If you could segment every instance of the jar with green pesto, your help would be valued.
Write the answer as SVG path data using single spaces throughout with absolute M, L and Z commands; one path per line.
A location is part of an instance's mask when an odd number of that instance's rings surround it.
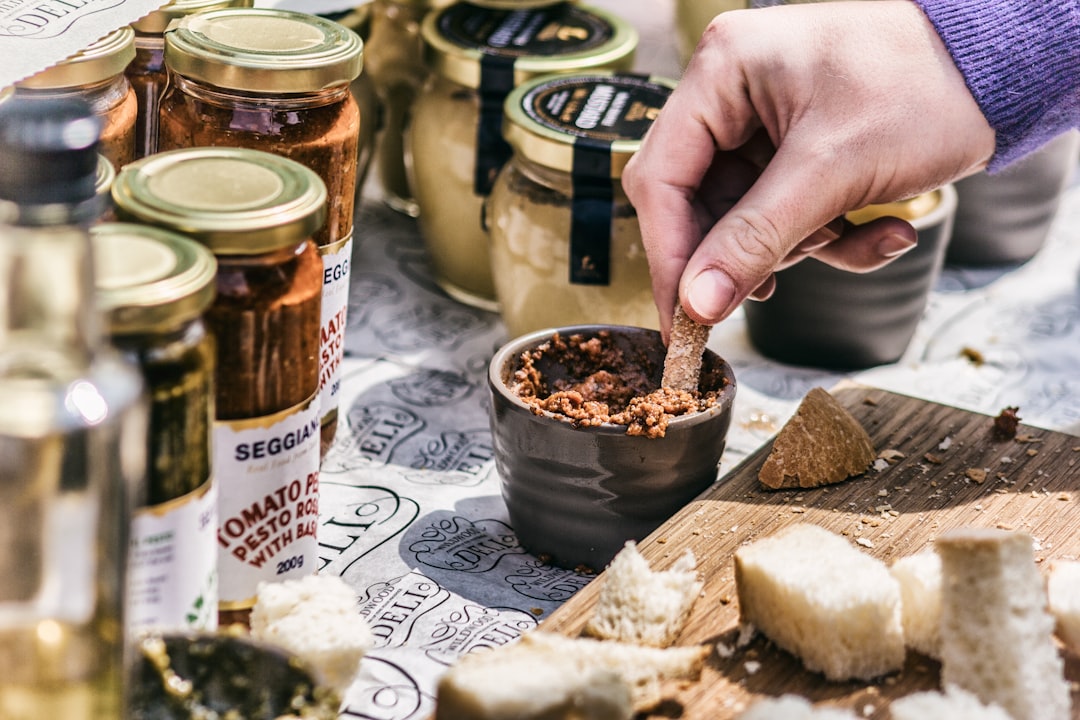
M 219 147 L 161 152 L 130 164 L 119 173 L 112 189 L 119 218 L 181 233 L 209 247 L 217 261 L 216 296 L 204 316 L 216 340 L 215 413 L 212 462 L 218 494 L 219 623 L 245 622 L 260 584 L 300 577 L 316 572 L 320 450 L 319 333 L 324 268 L 312 237 L 326 219 L 326 189 L 319 176 L 303 165 L 278 155 L 249 149 Z
M 135 159 L 152 154 L 157 151 L 158 100 L 166 85 L 167 74 L 164 62 L 164 31 L 173 20 L 198 12 L 218 8 L 251 6 L 250 0 L 173 0 L 130 24 L 135 32 L 135 56 L 124 71 L 135 92 L 138 105 L 135 132 Z
M 46 100 L 57 98 L 76 98 L 87 102 L 103 123 L 100 139 L 100 152 L 110 159 L 117 170 L 135 158 L 135 143 L 137 104 L 135 92 L 125 74 L 125 69 L 135 56 L 135 34 L 131 26 L 124 26 L 91 43 L 72 57 L 16 83 L 14 96 L 27 99 Z
M 326 221 L 314 235 L 325 266 L 321 326 L 322 449 L 325 456 L 336 434 L 351 265 L 356 177 L 361 116 L 349 84 L 362 72 L 364 42 L 356 33 L 335 21 L 308 13 L 264 8 L 228 8 L 195 13 L 171 23 L 165 34 L 165 62 L 170 76 L 159 106 L 159 151 L 210 146 L 248 148 L 280 155 L 305 165 L 319 176 L 327 191 Z
M 492 273 L 502 319 L 511 338 L 548 327 L 596 323 L 626 325 L 657 329 L 659 325 L 647 260 L 636 214 L 621 187 L 621 173 L 676 84 L 670 79 L 604 72 L 542 77 L 522 84 L 506 98 L 504 135 L 514 154 L 499 173 L 485 208 L 491 243 Z
M 497 310 L 487 234 L 482 221 L 482 209 L 498 171 L 510 156 L 510 149 L 502 136 L 503 104 L 510 91 L 524 81 L 547 74 L 631 68 L 639 34 L 629 23 L 605 11 L 572 2 L 520 10 L 490 8 L 461 2 L 425 16 L 422 26 L 430 74 L 413 105 L 406 138 L 406 165 L 419 210 L 419 225 L 436 282 L 454 299 L 488 310 Z
M 214 298 L 216 262 L 211 252 L 197 242 L 171 232 L 138 224 L 102 223 L 91 228 L 97 298 L 112 344 L 137 365 L 142 373 L 150 406 L 147 436 L 147 481 L 145 502 L 132 517 L 126 626 L 133 635 L 154 631 L 207 630 L 217 628 L 217 494 L 211 473 L 215 345 L 202 316 Z

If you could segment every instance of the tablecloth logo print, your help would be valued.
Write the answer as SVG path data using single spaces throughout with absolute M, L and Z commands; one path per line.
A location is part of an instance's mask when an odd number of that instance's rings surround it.
M 463 307 L 444 305 L 415 305 L 377 325 L 374 329 L 379 341 L 394 352 L 404 352 L 435 349 L 451 350 L 466 344 L 471 338 L 487 330 L 490 324 L 470 310 Z M 408 334 L 401 331 L 402 326 L 411 330 Z
M 319 572 L 330 570 L 348 579 L 350 566 L 406 530 L 419 517 L 419 507 L 416 501 L 400 495 L 389 488 L 369 485 L 356 486 L 323 480 L 320 484 L 322 515 L 318 532 Z
M 539 560 L 524 563 L 515 573 L 506 576 L 506 582 L 514 591 L 523 596 L 538 600 L 562 603 L 588 584 L 594 576 L 555 567 Z
M 439 370 L 421 369 L 402 378 L 390 381 L 388 385 L 393 395 L 400 400 L 411 406 L 423 408 L 441 407 L 456 403 L 470 395 L 477 387 L 462 373 Z
M 425 709 L 434 705 L 435 697 L 421 689 L 421 678 L 426 686 L 429 679 L 415 676 L 399 663 L 375 651 L 365 656 L 361 663 L 358 679 L 349 689 L 339 713 L 339 718 L 350 718 L 360 720 L 404 720 L 427 717 L 428 713 Z
M 408 547 L 409 552 L 414 553 L 417 562 L 426 566 L 443 570 L 472 573 L 483 573 L 491 570 L 507 555 L 519 555 L 525 552 L 510 527 L 499 520 L 490 519 L 473 521 L 458 515 L 434 521 L 420 529 L 420 539 L 411 543 Z
M 426 472 L 413 472 L 404 474 L 410 482 L 421 484 L 457 485 L 464 487 L 477 486 L 493 473 L 494 465 L 494 451 L 489 430 L 442 433 L 439 438 L 433 438 L 417 451 L 417 455 L 412 462 L 413 469 Z
M 407 644 L 418 621 L 426 614 L 446 602 L 451 594 L 432 580 L 414 571 L 403 576 L 371 585 L 363 592 L 359 611 L 366 621 L 376 639 L 376 646 L 401 646 Z
M 346 414 L 346 427 L 339 431 L 332 451 L 324 462 L 323 473 L 341 472 L 357 468 L 389 465 L 396 449 L 412 436 L 420 432 L 425 426 L 425 421 L 416 413 L 406 408 L 382 402 L 373 402 L 366 404 L 354 404 Z
M 38 39 L 53 38 L 65 32 L 81 18 L 91 14 L 123 5 L 125 0 L 113 0 L 109 1 L 95 0 L 3 0 L 0 4 L 0 36 L 20 37 Z
M 519 639 L 523 633 L 535 628 L 538 624 L 537 618 L 526 611 L 512 608 L 485 607 L 471 602 L 459 608 L 455 608 L 441 619 L 431 635 L 431 642 L 424 647 L 431 660 L 450 666 L 458 658 L 471 652 L 488 650 L 509 644 Z

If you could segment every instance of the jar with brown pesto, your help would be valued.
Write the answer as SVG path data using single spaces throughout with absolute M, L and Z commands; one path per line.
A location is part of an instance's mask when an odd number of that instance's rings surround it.
M 117 170 L 135 158 L 135 129 L 137 113 L 137 101 L 135 92 L 125 74 L 125 68 L 135 56 L 135 34 L 131 26 L 124 26 L 94 42 L 68 59 L 16 83 L 14 96 L 33 99 L 78 98 L 88 103 L 93 111 L 103 122 L 99 151 L 109 159 Z
M 243 147 L 274 153 L 304 164 L 321 178 L 327 189 L 327 220 L 314 236 L 324 263 L 323 317 L 321 323 L 322 448 L 325 455 L 336 433 L 350 271 L 360 115 L 349 85 L 362 71 L 363 41 L 356 33 L 330 19 L 298 12 L 252 7 L 202 11 L 174 21 L 165 32 L 165 61 L 169 74 L 168 87 L 160 101 L 159 147 L 160 151 L 203 146 Z
M 135 34 L 135 57 L 127 66 L 125 73 L 134 89 L 138 105 L 138 112 L 136 118 L 135 159 L 157 152 L 158 100 L 166 85 L 167 74 L 164 62 L 164 31 L 171 21 L 193 13 L 217 8 L 250 6 L 250 0 L 173 0 L 158 9 L 151 12 L 131 24 Z
M 358 141 L 355 193 L 354 206 L 360 205 L 365 184 L 371 166 L 374 153 L 376 133 L 381 122 L 377 96 L 370 74 L 368 62 L 370 58 L 368 37 L 370 33 L 371 1 L 348 10 L 326 14 L 322 16 L 334 20 L 359 35 L 364 44 L 364 69 L 350 84 L 350 90 L 357 105 L 361 120 Z
M 319 336 L 323 266 L 312 236 L 325 220 L 327 190 L 313 170 L 279 155 L 241 148 L 196 148 L 157 153 L 123 168 L 112 188 L 119 218 L 179 232 L 204 244 L 217 257 L 216 297 L 204 316 L 216 340 L 215 419 L 212 460 L 218 493 L 219 620 L 222 624 L 246 620 L 260 581 L 280 581 L 316 572 L 319 460 Z
M 510 149 L 501 135 L 504 102 L 511 89 L 525 81 L 546 74 L 630 68 L 638 40 L 637 32 L 626 22 L 604 11 L 567 2 L 524 10 L 487 8 L 462 2 L 425 16 L 421 30 L 426 46 L 430 75 L 413 105 L 406 140 L 406 165 L 410 170 L 410 183 L 420 210 L 419 224 L 436 282 L 455 299 L 480 308 L 497 310 L 487 234 L 482 223 L 482 208 L 497 173 L 510 156 Z
M 213 254 L 200 243 L 171 232 L 139 224 L 103 223 L 91 229 L 95 267 L 96 294 L 112 344 L 136 364 L 142 373 L 150 406 L 147 435 L 147 481 L 145 502 L 132 517 L 126 626 L 133 635 L 153 631 L 211 630 L 217 627 L 217 494 L 211 473 L 215 348 L 202 316 L 214 298 L 216 263 Z
M 494 284 L 502 318 L 511 338 L 543 328 L 594 323 L 659 328 L 649 269 L 636 214 L 621 187 L 621 173 L 676 83 L 669 79 L 632 74 L 592 73 L 538 78 L 516 88 L 506 100 L 504 134 L 514 153 L 499 173 L 486 206 Z

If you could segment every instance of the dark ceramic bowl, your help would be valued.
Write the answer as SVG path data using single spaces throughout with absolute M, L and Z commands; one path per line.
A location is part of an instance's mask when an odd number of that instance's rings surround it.
M 1022 263 L 1032 258 L 1044 244 L 1060 204 L 1063 193 L 1077 167 L 1080 150 L 1080 132 L 1073 130 L 1051 141 L 1036 152 L 991 175 L 984 171 L 960 180 L 956 184 L 958 203 L 953 234 L 946 257 L 946 263 L 973 266 L 1009 265 Z
M 648 371 L 659 388 L 666 350 L 657 331 L 629 326 L 586 325 L 543 330 L 519 337 L 502 346 L 490 361 L 488 377 L 492 402 L 491 423 L 495 460 L 510 521 L 522 546 L 535 555 L 549 557 L 555 565 L 601 571 L 628 540 L 641 540 L 715 482 L 729 427 L 736 388 L 732 367 L 710 350 L 705 353 L 701 390 L 723 389 L 719 403 L 709 410 L 671 419 L 663 438 L 627 436 L 625 426 L 609 424 L 580 428 L 549 413 L 537 414 L 510 389 L 514 372 L 521 366 L 521 354 L 548 341 L 556 331 L 564 337 L 579 333 L 589 336 L 606 329 L 624 352 L 642 353 Z M 556 364 L 540 362 L 537 367 L 549 381 L 565 373 Z
M 885 266 L 870 273 L 851 273 L 834 268 L 811 258 L 777 273 L 775 292 L 766 302 L 747 301 L 743 306 L 750 340 L 757 350 L 767 357 L 784 363 L 836 370 L 862 369 L 898 361 L 906 350 L 923 315 L 930 293 L 941 271 L 952 230 L 958 195 L 951 184 L 934 191 L 939 196 L 930 210 L 909 220 L 918 232 L 918 246 Z

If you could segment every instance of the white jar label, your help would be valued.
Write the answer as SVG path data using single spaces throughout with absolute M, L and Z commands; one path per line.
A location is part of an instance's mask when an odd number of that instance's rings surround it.
M 218 562 L 220 607 L 227 610 L 246 608 L 254 604 L 258 584 L 301 577 L 315 572 L 317 555 L 316 533 L 318 514 L 320 446 L 319 398 L 317 393 L 304 403 L 278 414 L 257 418 L 216 422 L 214 433 L 214 473 L 219 484 L 218 521 Z
M 320 333 L 319 384 L 323 423 L 333 417 L 339 403 L 341 371 L 343 357 L 350 281 L 350 265 L 353 243 L 352 234 L 339 241 L 319 248 L 324 270 L 322 296 L 322 309 Z
M 133 634 L 154 630 L 214 630 L 217 626 L 217 487 L 211 479 L 192 492 L 164 503 L 136 510 L 132 521 L 129 578 L 130 595 L 128 627 Z

